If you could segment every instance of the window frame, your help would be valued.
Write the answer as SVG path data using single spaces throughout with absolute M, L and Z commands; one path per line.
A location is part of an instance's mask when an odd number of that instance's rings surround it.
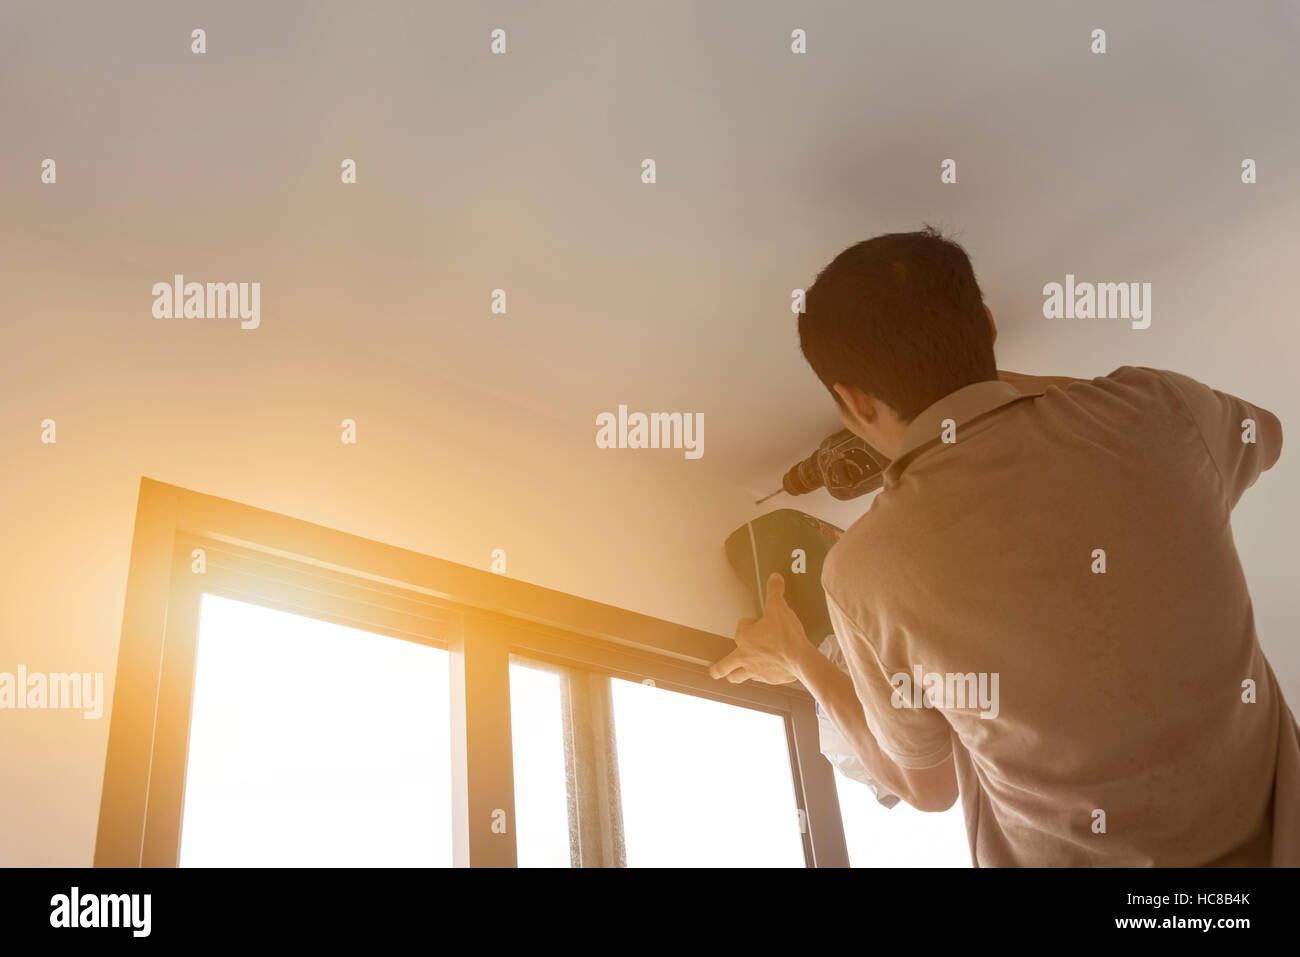
M 140 488 L 112 704 L 94 864 L 98 866 L 177 866 L 201 593 L 207 592 L 446 649 L 451 654 L 453 859 L 456 866 L 515 866 L 513 753 L 510 729 L 509 667 L 511 655 L 569 669 L 622 678 L 780 715 L 785 721 L 796 804 L 801 814 L 805 859 L 808 866 L 849 866 L 832 766 L 820 755 L 818 723 L 812 698 L 798 685 L 729 684 L 708 677 L 707 666 L 734 647 L 729 638 L 349 534 L 277 513 L 144 478 Z M 193 571 L 195 549 L 204 550 L 205 572 Z M 505 832 L 491 826 L 504 810 Z

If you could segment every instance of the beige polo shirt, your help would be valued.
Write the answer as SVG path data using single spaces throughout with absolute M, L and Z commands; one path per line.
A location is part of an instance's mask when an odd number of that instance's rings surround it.
M 1243 442 L 1243 420 L 1259 417 L 1256 407 L 1175 373 L 1126 366 L 1103 378 L 1026 396 L 999 380 L 966 386 L 924 411 L 908 426 L 899 456 L 887 470 L 882 493 L 832 550 L 822 571 L 830 614 L 869 725 L 881 748 L 904 768 L 929 768 L 953 753 L 973 861 L 978 866 L 1300 864 L 1300 732 L 1257 641 L 1248 591 L 1228 521 L 1233 504 L 1281 452 L 1274 438 Z

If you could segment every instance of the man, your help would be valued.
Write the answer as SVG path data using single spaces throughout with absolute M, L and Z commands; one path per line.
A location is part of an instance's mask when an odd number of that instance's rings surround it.
M 712 674 L 732 681 L 803 682 L 879 782 L 922 811 L 945 811 L 961 796 L 973 863 L 979 865 L 1300 865 L 1300 733 L 1255 635 L 1250 599 L 1228 523 L 1233 504 L 1281 454 L 1281 427 L 1273 414 L 1175 373 L 1126 366 L 1093 381 L 998 374 L 994 358 L 995 325 L 963 249 L 929 229 L 874 238 L 845 250 L 818 275 L 799 322 L 802 353 L 834 397 L 845 425 L 891 459 L 881 494 L 831 551 L 822 575 L 830 616 L 849 669 L 847 676 L 815 651 L 783 597 L 781 576 L 770 579 L 764 617 L 739 623 L 736 650 L 713 666 Z

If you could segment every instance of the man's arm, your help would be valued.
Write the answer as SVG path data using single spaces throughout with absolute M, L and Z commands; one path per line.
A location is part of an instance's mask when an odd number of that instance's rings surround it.
M 736 683 L 751 679 L 773 684 L 799 680 L 818 701 L 876 781 L 921 811 L 943 811 L 951 807 L 959 795 L 952 754 L 935 767 L 920 769 L 903 768 L 881 750 L 870 729 L 851 678 L 822 655 L 807 638 L 801 622 L 784 599 L 784 580 L 778 572 L 769 576 L 763 618 L 741 620 L 735 634 L 736 650 L 711 666 L 710 675 Z
M 1183 413 L 1195 425 L 1222 480 L 1225 497 L 1230 508 L 1235 505 L 1246 489 L 1251 487 L 1262 473 L 1275 465 L 1279 459 L 1283 443 L 1282 426 L 1277 417 L 1268 411 L 1233 395 L 1216 390 L 1190 377 L 1175 372 L 1140 368 L 1128 370 L 1132 379 L 1156 377 L 1176 396 Z
M 950 753 L 940 764 L 923 770 L 902 768 L 880 749 L 866 722 L 866 718 L 850 677 L 805 640 L 804 647 L 793 657 L 793 671 L 798 679 L 816 699 L 844 738 L 850 743 L 870 775 L 888 790 L 897 794 L 918 810 L 930 812 L 942 812 L 952 807 L 959 795 L 953 758 Z

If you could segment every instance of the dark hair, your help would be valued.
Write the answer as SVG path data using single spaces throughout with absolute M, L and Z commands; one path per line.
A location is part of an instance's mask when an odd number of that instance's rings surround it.
M 801 349 L 807 361 L 835 398 L 835 383 L 855 386 L 889 405 L 906 422 L 942 397 L 968 384 L 998 378 L 990 327 L 971 262 L 962 247 L 928 226 L 919 232 L 885 234 L 850 246 L 834 258 L 820 273 L 806 295 L 805 310 L 798 321 Z

